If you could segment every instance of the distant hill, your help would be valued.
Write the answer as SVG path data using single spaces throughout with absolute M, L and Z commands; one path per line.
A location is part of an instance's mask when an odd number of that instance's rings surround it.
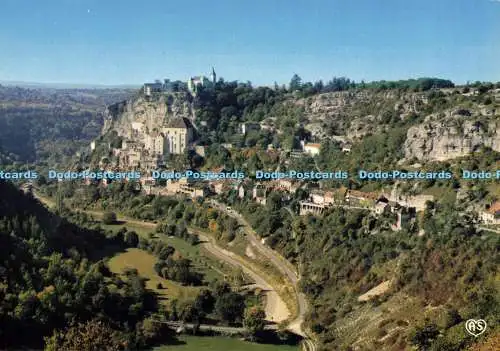
M 65 156 L 71 156 L 80 148 L 86 145 L 100 132 L 103 122 L 103 113 L 107 105 L 123 100 L 134 94 L 136 90 L 126 89 L 61 89 L 45 88 L 29 89 L 17 87 L 0 86 L 0 148 L 8 158 L 24 162 L 31 162 L 43 159 L 52 159 L 52 161 L 59 161 Z
M 15 81 L 0 81 L 0 85 L 9 86 L 14 86 L 24 88 L 41 88 L 64 89 L 137 89 L 142 85 L 138 84 L 121 84 L 115 85 L 93 84 L 88 84 L 66 83 L 51 83 L 37 82 Z

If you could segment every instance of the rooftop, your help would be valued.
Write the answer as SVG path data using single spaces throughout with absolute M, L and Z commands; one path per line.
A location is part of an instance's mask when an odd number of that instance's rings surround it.
M 177 118 L 169 121 L 167 125 L 165 126 L 168 128 L 174 128 L 185 129 L 192 128 L 192 125 L 189 119 L 182 117 L 184 118 Z
M 162 87 L 162 83 L 158 82 L 154 82 L 156 83 L 144 83 L 144 86 L 151 87 Z
M 379 194 L 371 192 L 365 192 L 354 190 L 349 190 L 348 195 L 353 197 L 364 198 L 369 199 L 376 200 L 379 198 Z
M 308 147 L 319 148 L 321 147 L 321 144 L 317 143 L 308 143 L 304 145 L 304 147 Z
M 500 212 L 500 202 L 498 201 L 497 201 L 490 205 L 490 206 L 488 210 L 487 211 L 488 213 L 496 215 L 495 214 L 499 212 Z

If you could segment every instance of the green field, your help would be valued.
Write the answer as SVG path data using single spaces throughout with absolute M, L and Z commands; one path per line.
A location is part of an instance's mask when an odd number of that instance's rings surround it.
M 219 351 L 223 350 L 228 351 L 299 351 L 299 346 L 276 345 L 252 343 L 236 339 L 220 337 L 209 337 L 187 336 L 180 336 L 178 339 L 186 344 L 171 346 L 162 346 L 152 349 L 155 351 L 201 351 L 199 350 L 208 351 Z
M 110 270 L 114 273 L 118 274 L 122 273 L 125 268 L 136 268 L 140 276 L 147 279 L 146 284 L 146 288 L 158 294 L 160 301 L 166 304 L 172 299 L 178 299 L 179 301 L 194 300 L 200 289 L 199 287 L 182 286 L 181 284 L 165 279 L 157 275 L 153 268 L 157 260 L 152 254 L 143 250 L 135 248 L 130 248 L 125 252 L 115 255 L 109 262 Z M 161 289 L 157 289 L 157 284 L 159 283 L 164 287 Z
M 181 238 L 173 237 L 169 237 L 159 234 L 154 234 L 153 238 L 158 239 L 175 248 L 175 249 L 182 257 L 190 259 L 198 271 L 204 274 L 205 281 L 210 281 L 216 279 L 223 280 L 225 275 L 230 275 L 233 270 L 233 267 L 227 265 L 211 256 L 207 253 L 198 245 L 192 245 Z M 152 239 L 149 234 L 154 231 L 153 229 L 139 224 L 127 222 L 125 221 L 123 224 L 107 225 L 100 223 L 101 227 L 106 230 L 118 231 L 120 228 L 125 227 L 130 231 L 135 231 L 140 236 L 148 239 Z

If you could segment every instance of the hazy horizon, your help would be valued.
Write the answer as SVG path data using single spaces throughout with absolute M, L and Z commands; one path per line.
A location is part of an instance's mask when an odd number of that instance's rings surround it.
M 188 77 L 185 79 L 180 79 L 165 77 L 157 77 L 146 81 L 138 83 L 122 83 L 114 84 L 92 83 L 64 82 L 40 82 L 30 81 L 8 80 L 0 80 L 0 85 L 5 86 L 28 88 L 41 88 L 64 89 L 111 89 L 115 88 L 120 89 L 140 89 L 144 83 L 152 82 L 156 79 L 163 81 L 163 79 L 169 79 L 172 81 L 187 81 Z M 379 81 L 391 81 L 406 80 L 424 78 L 432 78 L 447 79 L 449 78 L 436 76 L 437 77 L 425 77 L 410 77 L 391 80 L 383 79 Z M 474 83 L 480 80 L 471 80 L 467 82 L 457 82 L 450 79 L 456 86 L 461 86 Z M 226 81 L 248 82 L 249 80 L 243 78 L 239 79 L 230 80 L 224 79 Z M 255 84 L 251 82 L 253 86 L 266 86 L 273 87 L 275 84 Z M 479 82 L 489 82 L 494 83 L 499 82 L 494 80 Z M 289 82 L 284 82 L 279 85 L 287 85 Z M 366 83 L 375 82 L 370 80 L 364 82 Z M 362 81 L 356 81 L 356 83 L 360 83 Z M 312 80 L 311 82 L 315 82 L 317 80 Z M 341 79 L 342 76 L 336 77 Z M 327 79 L 322 82 L 326 83 Z

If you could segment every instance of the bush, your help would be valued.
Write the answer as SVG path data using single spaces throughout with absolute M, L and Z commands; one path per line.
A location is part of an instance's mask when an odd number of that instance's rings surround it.
M 420 327 L 415 328 L 411 333 L 410 336 L 411 343 L 416 346 L 418 350 L 425 350 L 429 348 L 434 340 L 436 339 L 439 334 L 439 332 L 435 324 L 431 324 L 433 323 Z
M 137 246 L 139 243 L 139 238 L 136 232 L 134 231 L 130 231 L 125 234 L 125 240 L 126 244 L 130 247 L 137 247 Z
M 103 220 L 102 218 L 103 223 L 107 225 L 111 224 L 115 224 L 117 219 L 116 213 L 109 211 L 108 211 L 103 214 Z
M 98 350 L 117 351 L 123 349 L 123 341 L 120 334 L 101 321 L 95 320 L 73 326 L 64 331 L 55 331 L 52 337 L 45 338 L 46 345 L 45 350 L 53 351 L 90 350 L 100 349 Z

